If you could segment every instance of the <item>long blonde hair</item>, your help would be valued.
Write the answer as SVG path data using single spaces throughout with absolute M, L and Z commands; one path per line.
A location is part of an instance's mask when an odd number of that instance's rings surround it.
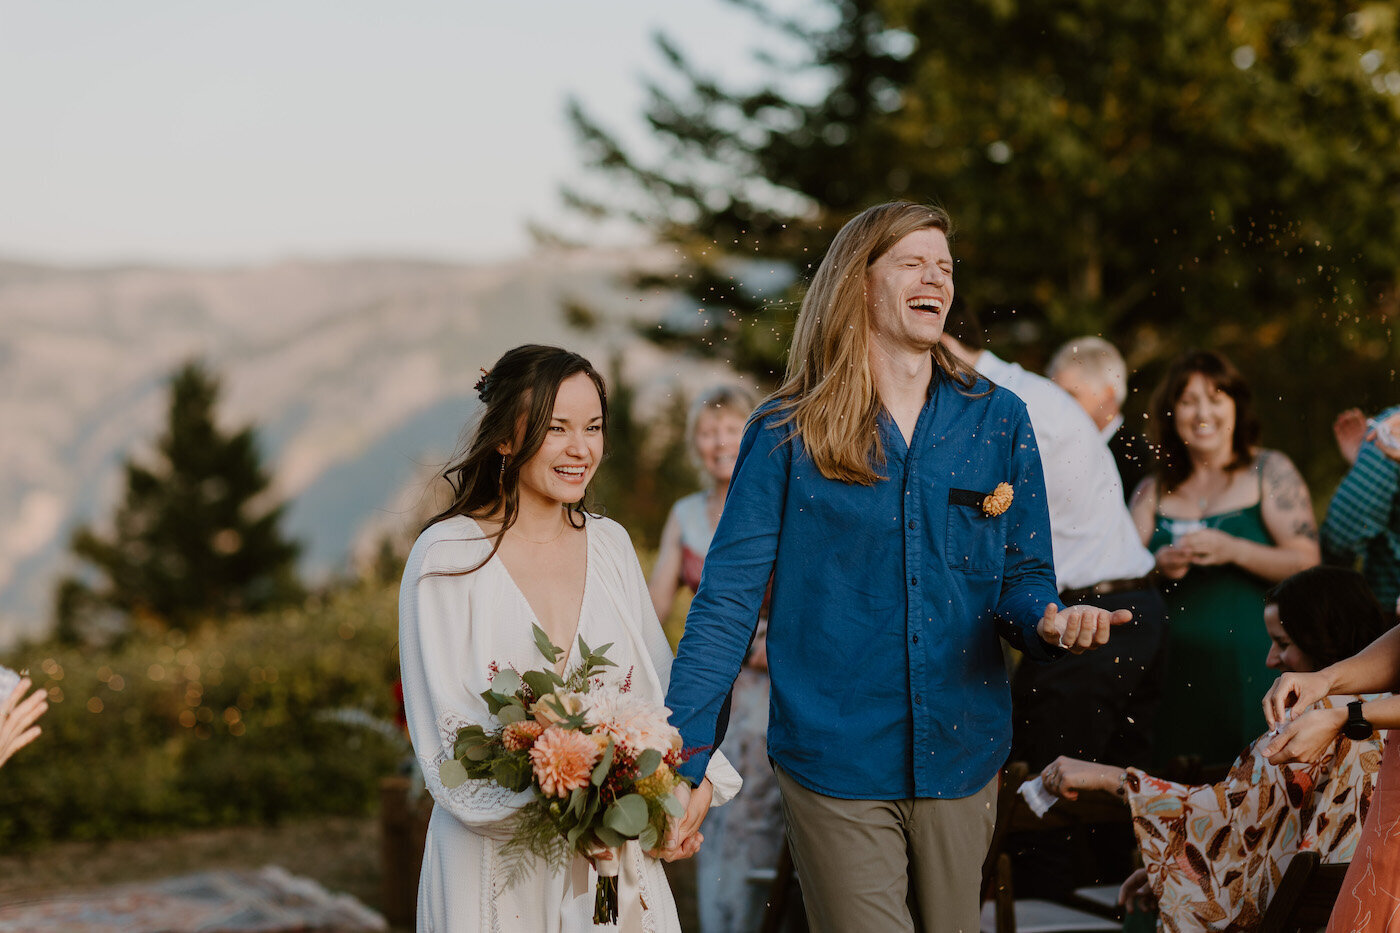
M 866 301 L 866 276 L 869 266 L 908 234 L 923 229 L 938 229 L 950 238 L 953 231 L 951 217 L 940 207 L 897 201 L 870 207 L 847 222 L 834 239 L 802 301 L 795 328 L 784 382 L 770 398 L 782 425 L 791 425 L 817 468 L 828 479 L 870 486 L 884 478 L 879 472 L 886 459 L 877 429 L 881 406 L 869 364 L 869 323 Z M 976 385 L 977 374 L 938 344 L 931 350 L 935 365 L 966 391 Z

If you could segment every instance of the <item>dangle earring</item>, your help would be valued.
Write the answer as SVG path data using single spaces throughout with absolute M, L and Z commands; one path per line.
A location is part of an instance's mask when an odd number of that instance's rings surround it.
M 501 495 L 504 495 L 504 479 L 506 466 L 504 454 L 502 455 L 498 483 L 498 487 Z

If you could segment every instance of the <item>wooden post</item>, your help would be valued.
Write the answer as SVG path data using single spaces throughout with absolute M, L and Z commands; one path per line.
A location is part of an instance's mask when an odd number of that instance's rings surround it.
M 382 779 L 380 785 L 381 869 L 381 891 L 382 911 L 390 926 L 412 928 L 416 925 L 416 898 L 428 820 L 432 808 L 425 795 L 423 800 L 411 802 L 409 794 L 411 783 L 408 777 L 395 776 Z

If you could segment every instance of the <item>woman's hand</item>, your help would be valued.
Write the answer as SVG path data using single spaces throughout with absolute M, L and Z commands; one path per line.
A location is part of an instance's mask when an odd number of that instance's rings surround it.
M 1167 578 L 1174 580 L 1182 578 L 1189 571 L 1191 564 L 1190 555 L 1186 550 L 1174 544 L 1169 544 L 1161 547 L 1156 551 L 1155 556 L 1158 570 Z
M 1237 563 L 1237 544 L 1239 539 L 1217 529 L 1207 528 L 1187 534 L 1175 542 L 1175 546 L 1183 551 L 1191 564 L 1206 566 Z
M 698 830 L 712 802 L 713 786 L 707 777 L 694 790 L 685 782 L 678 783 L 672 793 L 686 810 L 679 820 L 672 818 L 669 822 L 667 836 L 662 847 L 647 854 L 669 862 L 689 858 L 697 854 L 704 837 Z
M 766 672 L 768 667 L 766 644 L 766 637 L 756 637 L 745 661 L 745 666 L 754 670 Z
M 1314 672 L 1291 672 L 1281 675 L 1265 694 L 1262 702 L 1264 715 L 1271 729 L 1290 718 L 1291 710 L 1306 709 L 1334 691 L 1331 679 L 1325 670 Z
M 1041 772 L 1040 777 L 1047 791 L 1068 800 L 1077 799 L 1079 791 L 1094 790 L 1116 791 L 1123 770 L 1107 765 L 1083 761 L 1060 755 Z
M 1260 748 L 1260 752 L 1272 763 L 1278 765 L 1296 762 L 1312 764 L 1320 761 L 1333 746 L 1347 718 L 1346 708 L 1334 709 L 1314 709 L 1300 715 L 1269 742 Z
M 1146 913 L 1156 909 L 1157 900 L 1149 882 L 1146 868 L 1138 868 L 1120 886 L 1117 902 L 1129 913 L 1137 912 Z
M 0 701 L 0 765 L 4 764 L 14 753 L 37 738 L 42 730 L 35 723 L 48 707 L 46 690 L 37 690 L 25 699 L 24 694 L 33 686 L 29 678 L 22 678 L 7 697 Z

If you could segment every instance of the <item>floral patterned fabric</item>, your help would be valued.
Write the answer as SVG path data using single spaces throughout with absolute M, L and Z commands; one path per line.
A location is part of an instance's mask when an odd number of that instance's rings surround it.
M 1169 933 L 1254 929 L 1258 924 L 1292 854 L 1306 850 L 1318 851 L 1324 862 L 1347 862 L 1353 857 L 1376 782 L 1382 758 L 1379 738 L 1355 742 L 1340 736 L 1331 753 L 1316 765 L 1272 765 L 1258 753 L 1269 737 L 1257 739 L 1233 765 L 1226 779 L 1214 785 L 1188 786 L 1158 779 L 1136 769 L 1128 769 L 1127 793 L 1143 861 L 1158 902 L 1158 928 Z M 1329 697 L 1318 703 L 1318 708 L 1341 708 L 1354 697 Z

